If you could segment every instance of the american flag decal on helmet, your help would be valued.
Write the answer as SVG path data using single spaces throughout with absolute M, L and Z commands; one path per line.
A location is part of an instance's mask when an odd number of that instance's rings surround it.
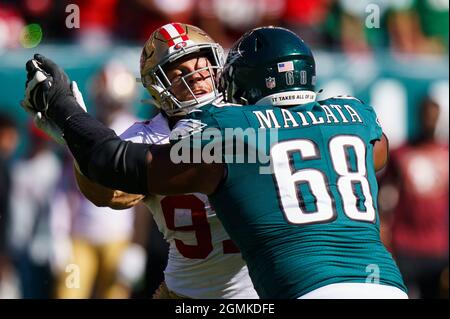
M 163 26 L 159 29 L 159 32 L 164 38 L 167 42 L 169 47 L 171 47 L 177 44 L 178 43 L 189 40 L 189 38 L 184 28 L 178 23 L 171 23 Z

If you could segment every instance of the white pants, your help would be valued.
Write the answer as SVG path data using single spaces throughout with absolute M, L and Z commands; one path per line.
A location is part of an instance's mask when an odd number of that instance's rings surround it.
M 368 283 L 337 283 L 321 287 L 310 292 L 298 298 L 299 299 L 408 299 L 408 295 L 403 291 L 396 287 L 378 284 Z

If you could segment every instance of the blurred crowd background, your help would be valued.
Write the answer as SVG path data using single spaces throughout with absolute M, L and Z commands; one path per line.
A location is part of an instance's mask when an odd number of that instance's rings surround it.
M 139 56 L 143 43 L 154 30 L 165 23 L 177 21 L 197 25 L 206 31 L 227 50 L 245 31 L 257 26 L 270 25 L 284 26 L 294 31 L 311 46 L 316 57 L 319 98 L 342 94 L 354 95 L 375 107 L 384 130 L 390 141 L 390 162 L 378 176 L 380 184 L 379 201 L 382 239 L 399 265 L 412 298 L 448 298 L 448 214 L 448 185 L 449 89 L 448 78 L 449 0 L 103 0 L 0 0 L 0 298 L 150 298 L 161 281 L 168 249 L 146 208 L 140 205 L 130 210 L 120 211 L 95 207 L 79 193 L 73 176 L 71 159 L 65 148 L 55 144 L 32 124 L 18 104 L 23 97 L 25 78 L 24 64 L 36 51 L 48 56 L 66 69 L 70 77 L 78 82 L 90 112 L 119 133 L 136 121 L 152 117 L 158 110 L 142 102 L 150 97 L 136 80 L 139 75 Z M 72 16 L 78 7 L 80 16 Z

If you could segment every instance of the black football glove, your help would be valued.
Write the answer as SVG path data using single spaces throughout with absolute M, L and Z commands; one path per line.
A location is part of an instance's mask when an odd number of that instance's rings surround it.
M 30 60 L 26 63 L 27 78 L 25 95 L 25 99 L 22 104 L 25 108 L 30 110 L 35 113 L 40 113 L 43 117 L 52 121 L 63 131 L 65 121 L 72 115 L 86 111 L 77 102 L 77 100 L 72 91 L 72 86 L 68 77 L 64 71 L 59 66 L 49 59 L 39 54 L 35 54 L 34 59 Z

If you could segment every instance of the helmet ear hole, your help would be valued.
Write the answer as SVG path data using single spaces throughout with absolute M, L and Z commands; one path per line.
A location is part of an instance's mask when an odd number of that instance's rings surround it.
M 162 88 L 156 85 L 149 85 L 147 88 L 148 91 L 152 97 L 155 101 L 155 103 L 159 108 L 161 104 L 161 96 Z

